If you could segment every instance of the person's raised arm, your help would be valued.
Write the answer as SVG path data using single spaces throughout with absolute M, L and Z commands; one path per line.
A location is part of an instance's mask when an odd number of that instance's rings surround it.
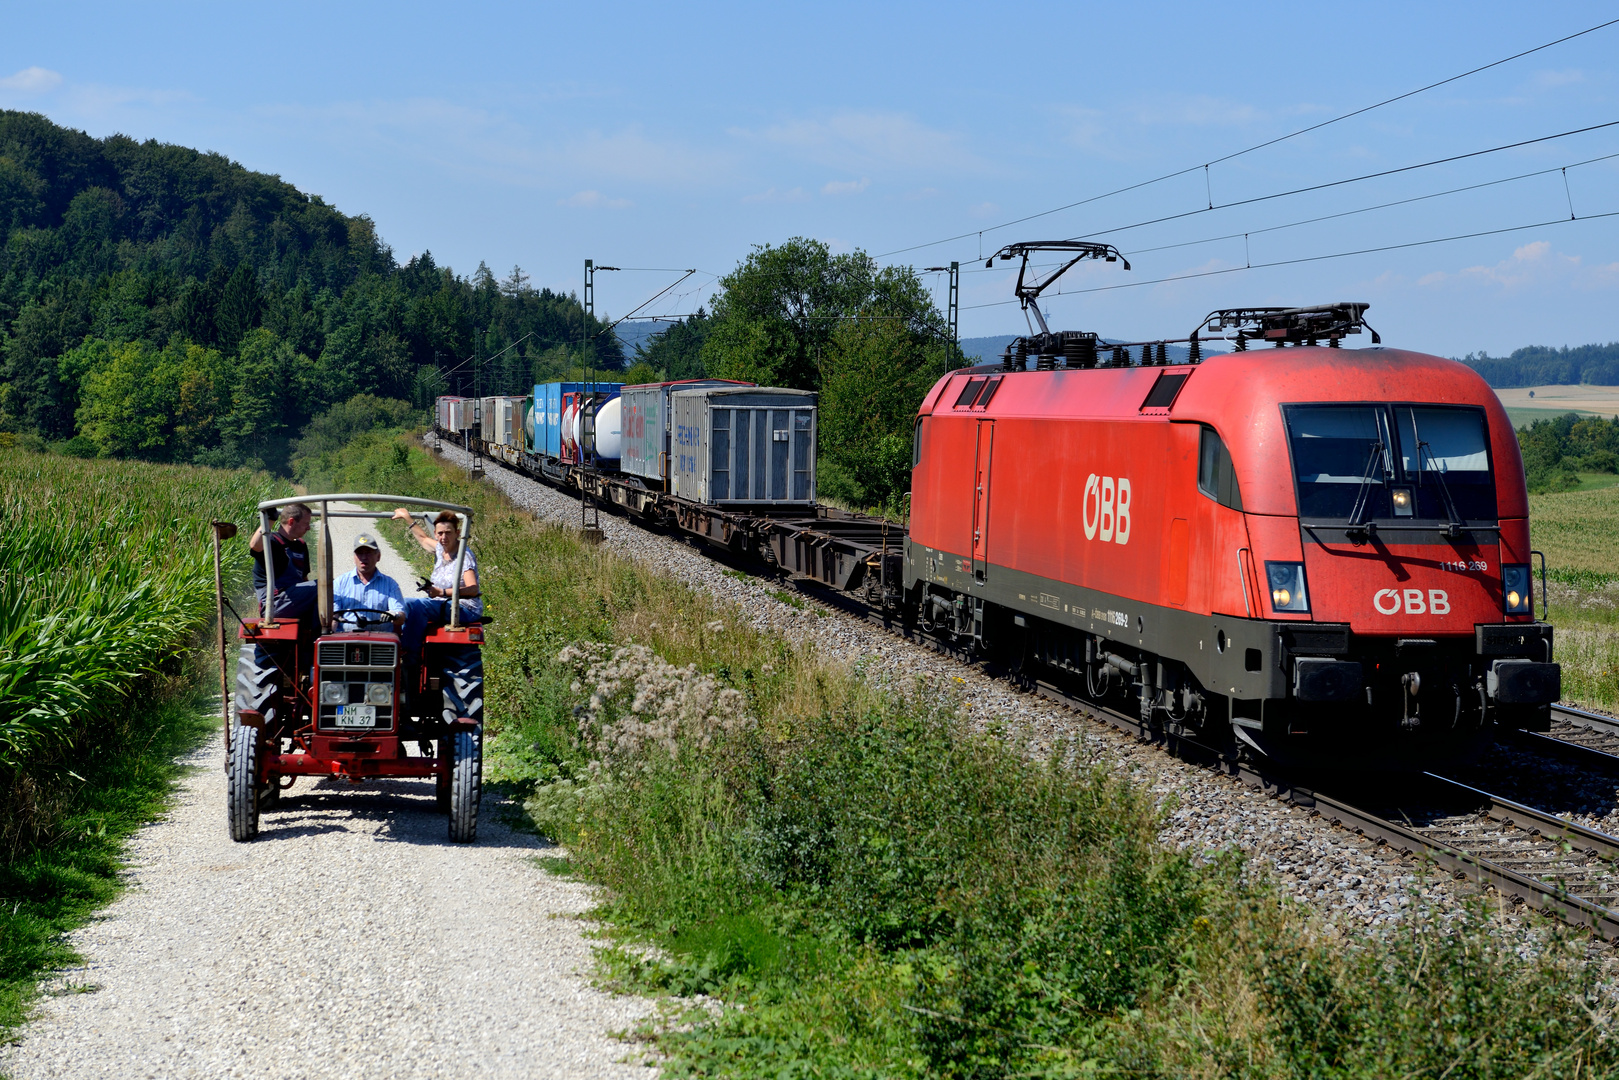
M 261 554 L 263 550 L 263 528 L 261 524 L 252 534 L 248 545 L 251 551 L 257 554 Z
M 411 535 L 422 548 L 430 553 L 435 553 L 437 549 L 437 541 L 431 534 L 427 532 L 406 508 L 400 507 L 393 512 L 393 519 L 405 521 L 408 525 Z

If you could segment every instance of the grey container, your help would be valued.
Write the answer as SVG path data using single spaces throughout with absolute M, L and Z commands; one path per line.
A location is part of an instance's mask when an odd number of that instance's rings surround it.
M 622 450 L 619 469 L 628 474 L 660 482 L 666 480 L 670 473 L 671 433 L 670 400 L 673 393 L 694 389 L 718 387 L 752 387 L 752 384 L 731 380 L 691 379 L 626 387 L 621 390 Z M 662 489 L 661 483 L 652 486 Z
M 726 387 L 679 391 L 671 395 L 672 430 L 669 460 L 673 494 L 682 499 L 710 505 L 814 505 L 815 498 L 816 394 L 794 389 Z

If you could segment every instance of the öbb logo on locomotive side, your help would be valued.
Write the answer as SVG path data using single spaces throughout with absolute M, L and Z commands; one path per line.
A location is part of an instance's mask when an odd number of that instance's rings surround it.
M 1377 611 L 1385 615 L 1399 614 L 1402 610 L 1409 615 L 1425 614 L 1442 615 L 1449 614 L 1451 609 L 1448 594 L 1445 590 L 1432 589 L 1425 592 L 1420 589 L 1383 589 L 1374 594 L 1373 602 Z
M 1125 477 L 1116 478 L 1091 474 L 1087 478 L 1083 501 L 1083 529 L 1087 541 L 1099 537 L 1102 541 L 1127 544 L 1131 530 L 1131 481 Z

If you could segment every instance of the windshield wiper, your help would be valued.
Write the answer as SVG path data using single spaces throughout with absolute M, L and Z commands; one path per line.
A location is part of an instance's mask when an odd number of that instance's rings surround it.
M 1440 470 L 1438 459 L 1427 442 L 1419 440 L 1419 472 L 1424 470 L 1420 468 L 1424 455 L 1434 466 L 1432 472 L 1438 483 L 1444 505 L 1447 512 L 1448 522 L 1446 530 L 1447 537 L 1453 539 L 1457 538 L 1465 524 L 1457 511 L 1443 474 Z
M 1374 471 L 1380 456 L 1384 450 L 1384 445 L 1380 440 L 1370 443 L 1371 451 L 1357 492 L 1357 496 L 1346 531 L 1360 534 L 1364 537 L 1376 536 L 1376 523 L 1363 523 L 1362 517 L 1368 511 L 1370 490 L 1373 480 Z

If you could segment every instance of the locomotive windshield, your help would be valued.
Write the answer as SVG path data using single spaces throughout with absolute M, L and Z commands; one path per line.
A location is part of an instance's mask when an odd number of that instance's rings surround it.
M 1494 521 L 1497 509 L 1484 412 L 1478 408 L 1419 404 L 1383 405 L 1284 405 L 1301 517 L 1362 523 L 1377 520 Z

